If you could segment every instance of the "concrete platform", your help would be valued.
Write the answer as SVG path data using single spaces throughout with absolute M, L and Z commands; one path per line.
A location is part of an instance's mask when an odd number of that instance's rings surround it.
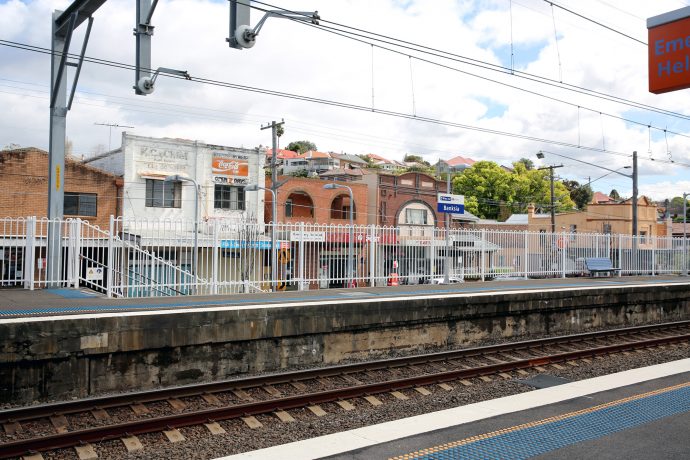
M 690 359 L 677 361 L 566 384 L 358 429 L 227 457 L 222 460 L 264 460 L 282 458 L 297 460 L 324 458 L 343 460 L 396 459 L 475 459 L 492 458 L 513 459 L 538 458 L 560 459 L 583 458 L 611 459 L 616 458 L 690 458 L 690 444 L 687 437 L 690 420 Z
M 421 285 L 390 287 L 301 291 L 291 291 L 276 293 L 261 293 L 207 296 L 163 297 L 119 299 L 109 299 L 102 295 L 85 290 L 71 289 L 44 289 L 31 291 L 17 288 L 0 289 L 0 317 L 21 317 L 109 312 L 132 312 L 207 307 L 223 307 L 333 301 L 352 301 L 402 296 L 450 295 L 470 295 L 511 292 L 529 292 L 533 290 L 554 289 L 589 289 L 593 288 L 648 285 L 661 285 L 669 283 L 690 284 L 690 278 L 670 275 L 650 277 L 618 277 L 533 279 L 505 281 L 469 282 L 447 285 Z
M 613 278 L 579 278 L 454 284 L 450 286 L 405 286 L 394 288 L 354 289 L 209 297 L 164 298 L 115 300 L 87 296 L 79 291 L 2 291 L 0 322 L 0 402 L 25 402 L 76 397 L 227 379 L 247 373 L 281 371 L 299 367 L 337 364 L 348 360 L 373 359 L 404 353 L 420 353 L 429 350 L 473 346 L 483 341 L 578 333 L 595 329 L 690 319 L 690 285 L 684 277 Z

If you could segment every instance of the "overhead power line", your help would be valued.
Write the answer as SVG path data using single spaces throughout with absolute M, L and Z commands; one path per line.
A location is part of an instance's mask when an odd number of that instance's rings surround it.
M 534 74 L 509 68 L 501 65 L 492 63 L 427 46 L 354 27 L 321 18 L 318 25 L 298 21 L 294 21 L 306 26 L 311 27 L 337 35 L 348 34 L 343 36 L 353 40 L 357 37 L 378 41 L 401 48 L 422 53 L 508 75 L 513 75 L 526 80 L 590 96 L 640 109 L 686 120 L 690 120 L 690 115 L 680 113 L 656 107 L 580 86 L 563 82 Z M 282 10 L 286 13 L 285 18 L 295 20 L 286 14 L 301 14 L 297 12 L 261 1 L 252 1 L 251 8 L 264 12 L 270 11 L 255 5 L 255 3 Z M 327 26 L 324 23 L 331 24 L 341 29 Z M 377 45 L 381 48 L 393 52 L 397 52 L 386 48 Z M 431 64 L 439 65 L 433 61 L 427 61 Z M 371 46 L 371 42 L 363 42 Z
M 285 98 L 324 105 L 373 113 L 404 119 L 419 121 L 432 124 L 451 127 L 490 134 L 571 148 L 581 150 L 605 153 L 629 157 L 629 154 L 596 147 L 590 147 L 567 142 L 508 132 L 459 123 L 395 111 L 380 109 L 343 102 L 250 86 L 199 77 L 189 78 L 172 75 L 160 74 L 166 77 L 198 82 L 211 85 Z M 15 42 L 0 39 L 0 45 L 49 55 L 53 53 L 46 48 Z M 84 61 L 101 65 L 128 70 L 133 70 L 136 66 L 119 62 L 85 56 Z M 690 167 L 690 164 L 672 162 L 677 165 Z M 77 55 L 67 53 L 71 58 Z
M 561 9 L 567 12 L 599 26 L 615 33 L 621 35 L 645 46 L 647 46 L 647 43 L 629 35 L 615 29 L 600 22 L 583 15 L 560 5 L 549 0 L 544 0 L 544 2 Z
M 432 124 L 451 127 L 507 137 L 595 152 L 625 154 L 621 152 L 616 152 L 595 147 L 579 146 L 569 142 L 552 140 L 523 134 L 513 133 L 443 120 L 400 112 L 375 108 L 344 102 L 255 87 L 199 77 L 189 79 L 172 75 L 160 74 L 166 77 L 194 81 L 211 85 L 285 98 L 324 105 L 380 114 L 398 118 L 419 121 Z M 122 69 L 133 70 L 133 65 L 84 56 L 84 61 Z M 0 44 L 12 47 L 45 54 L 52 54 L 50 50 L 40 47 L 2 40 L 0 40 Z

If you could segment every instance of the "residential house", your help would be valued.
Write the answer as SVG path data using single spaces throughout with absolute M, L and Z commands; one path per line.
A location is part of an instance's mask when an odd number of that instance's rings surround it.
M 353 169 L 366 168 L 368 167 L 368 163 L 357 155 L 348 154 L 344 154 L 330 153 L 334 158 L 338 159 L 340 163 L 340 167 L 344 169 Z
M 341 167 L 340 161 L 334 154 L 310 150 L 293 158 L 285 159 L 282 168 L 282 174 L 287 175 L 292 175 L 302 171 L 306 171 L 307 175 L 313 176 L 323 172 Z

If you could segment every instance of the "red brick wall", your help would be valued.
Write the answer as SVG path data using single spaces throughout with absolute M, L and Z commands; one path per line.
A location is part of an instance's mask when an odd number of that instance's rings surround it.
M 378 225 L 395 226 L 401 209 L 407 204 L 413 202 L 425 202 L 433 211 L 435 220 L 434 227 L 443 226 L 444 218 L 443 214 L 436 212 L 437 193 L 445 193 L 447 189 L 445 181 L 439 181 L 428 175 L 416 172 L 410 172 L 398 176 L 388 175 L 380 175 L 377 197 L 378 201 L 377 208 L 379 212 Z M 432 186 L 423 186 L 430 183 Z
M 44 151 L 29 148 L 0 152 L 0 217 L 23 217 L 32 216 L 43 217 L 47 216 L 48 156 Z M 108 228 L 110 214 L 117 215 L 120 211 L 119 200 L 121 179 L 98 169 L 82 165 L 76 161 L 67 160 L 65 167 L 65 181 L 64 190 L 68 192 L 97 193 L 97 216 L 82 218 L 103 228 Z M 65 216 L 69 217 L 82 217 L 80 216 Z
M 349 202 L 349 192 L 345 189 L 326 190 L 322 187 L 331 181 L 327 181 L 315 178 L 300 178 L 288 176 L 282 176 L 278 179 L 288 181 L 279 188 L 277 199 L 278 206 L 277 211 L 278 221 L 286 223 L 295 222 L 306 222 L 322 224 L 349 224 L 349 217 L 347 212 L 343 219 L 331 217 L 331 205 L 336 198 L 342 195 L 345 202 Z M 361 183 L 336 181 L 337 184 L 346 185 L 351 187 L 355 204 L 355 216 L 354 221 L 356 225 L 367 225 L 367 212 L 370 212 L 367 201 L 367 185 Z M 313 204 L 313 217 L 307 217 L 306 209 L 294 207 L 293 217 L 285 217 L 285 203 L 292 192 L 306 193 L 310 198 Z M 270 192 L 265 192 L 265 223 L 270 222 L 272 210 L 272 196 Z M 307 204 L 302 195 L 293 197 L 293 203 L 302 206 Z M 266 181 L 266 187 L 270 188 L 271 180 L 267 176 Z

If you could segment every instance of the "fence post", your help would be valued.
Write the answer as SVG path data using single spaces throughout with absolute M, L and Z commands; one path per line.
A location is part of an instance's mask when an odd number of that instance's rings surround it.
M 377 242 L 376 227 L 373 225 L 369 225 L 369 269 L 370 287 L 374 287 L 376 283 L 376 262 L 375 264 Z
M 215 219 L 213 219 L 213 230 L 212 243 L 211 247 L 212 253 L 212 263 L 211 286 L 211 291 L 213 295 L 218 294 L 218 280 L 219 258 L 219 252 L 220 252 L 218 236 L 218 221 Z
M 114 270 L 116 263 L 116 259 L 114 251 L 114 217 L 111 213 L 109 220 L 108 245 L 108 264 L 106 272 L 106 290 L 107 298 L 112 298 L 113 294 Z
M 529 239 L 530 235 L 529 230 L 525 230 L 524 235 L 524 279 L 528 279 L 529 261 Z
M 80 241 L 81 239 L 81 219 L 71 220 L 69 227 L 69 240 L 68 263 L 67 270 L 68 268 L 67 285 L 71 284 L 74 289 L 79 288 Z
M 481 281 L 485 281 L 485 251 L 486 239 L 485 241 L 486 233 L 486 229 L 481 229 Z
M 26 236 L 24 254 L 24 272 L 23 276 L 24 280 L 24 289 L 34 290 L 34 266 L 35 260 L 36 226 L 36 217 L 32 216 L 27 219 L 25 228 Z
M 566 238 L 566 233 L 564 230 L 562 233 L 563 242 L 562 247 L 563 245 L 562 252 L 562 278 L 566 278 L 566 264 L 567 256 L 566 258 L 567 252 L 568 241 Z
M 650 240 L 652 247 L 652 257 L 651 272 L 652 276 L 656 276 L 655 274 L 656 254 L 657 245 L 658 241 L 656 237 L 651 237 L 650 235 Z
M 299 286 L 299 290 L 301 291 L 305 290 L 305 265 L 304 242 L 304 237 L 305 231 L 304 222 L 299 222 L 299 235 L 300 235 L 298 244 L 299 250 L 299 264 L 298 268 Z
M 436 255 L 437 247 L 436 245 L 437 231 L 436 227 L 433 227 L 432 232 L 431 244 L 430 253 L 430 268 L 429 272 L 431 277 L 430 282 L 432 282 L 437 276 L 435 268 L 436 268 Z
M 618 246 L 619 266 L 620 270 L 618 272 L 620 278 L 622 275 L 623 267 L 622 246 L 622 235 L 618 233 Z

